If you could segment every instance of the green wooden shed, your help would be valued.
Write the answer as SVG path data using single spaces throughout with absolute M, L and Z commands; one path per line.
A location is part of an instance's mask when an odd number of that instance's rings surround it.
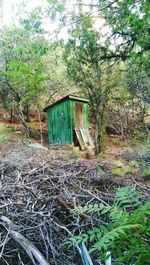
M 86 147 L 92 147 L 92 143 L 88 129 L 88 106 L 89 100 L 87 99 L 72 95 L 67 95 L 67 96 L 54 103 L 50 105 L 43 109 L 45 110 L 43 111 L 47 113 L 48 133 L 48 138 L 49 144 L 59 144 L 66 145 L 64 144 L 79 146 L 83 149 Z

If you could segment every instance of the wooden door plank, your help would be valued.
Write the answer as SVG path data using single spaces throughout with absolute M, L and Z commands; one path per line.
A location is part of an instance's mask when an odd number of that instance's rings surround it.
M 82 135 L 80 129 L 76 129 L 75 127 L 75 131 L 77 138 L 79 142 L 79 144 L 82 150 L 86 149 L 85 148 L 84 139 L 83 141 Z

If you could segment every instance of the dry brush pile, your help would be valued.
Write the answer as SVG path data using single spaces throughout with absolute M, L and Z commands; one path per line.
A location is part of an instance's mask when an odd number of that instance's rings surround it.
M 1 182 L 0 183 L 0 265 L 29 265 L 33 264 L 40 265 L 57 265 L 61 264 L 66 265 L 75 265 L 82 264 L 81 257 L 76 248 L 68 248 L 67 241 L 71 234 L 78 234 L 86 228 L 99 223 L 105 224 L 105 220 L 101 220 L 95 215 L 92 219 L 84 214 L 77 216 L 73 214 L 69 211 L 77 205 L 87 205 L 90 203 L 112 203 L 114 199 L 114 189 L 124 183 L 120 182 L 107 173 L 104 172 L 97 163 L 93 163 L 85 160 L 76 162 L 67 162 L 58 157 L 53 157 L 41 162 L 30 158 L 30 162 L 21 167 L 9 162 L 7 159 L 2 159 L 0 163 Z M 148 188 L 138 186 L 138 188 L 143 190 L 144 196 L 148 196 Z

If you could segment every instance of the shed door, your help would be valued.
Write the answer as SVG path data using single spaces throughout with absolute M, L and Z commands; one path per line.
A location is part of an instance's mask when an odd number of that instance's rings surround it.
M 80 129 L 78 128 L 83 128 L 83 105 L 81 104 L 76 103 L 75 106 L 75 128 Z

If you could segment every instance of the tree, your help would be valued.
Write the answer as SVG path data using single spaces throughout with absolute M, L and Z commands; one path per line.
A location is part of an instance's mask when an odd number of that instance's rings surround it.
M 111 34 L 107 37 L 114 45 L 114 59 L 116 55 L 120 59 L 126 62 L 127 80 L 129 87 L 130 92 L 140 99 L 143 103 L 147 105 L 149 101 L 149 89 L 148 87 L 150 75 L 149 69 L 150 41 L 149 15 L 150 6 L 149 1 L 145 0 L 138 1 L 134 0 L 128 1 L 114 1 L 113 5 L 108 0 L 109 5 L 103 9 L 102 13 L 105 18 L 107 23 L 111 26 Z M 104 1 L 99 1 L 99 8 L 101 8 L 105 5 Z
M 68 77 L 67 72 L 67 67 L 65 63 L 64 62 L 64 54 L 65 48 L 64 44 L 60 41 L 55 41 L 49 45 L 49 48 L 47 52 L 43 57 L 43 62 L 46 66 L 46 68 L 44 74 L 50 77 L 46 83 L 46 86 L 48 90 L 49 94 L 49 98 L 51 95 L 57 95 L 62 96 L 66 94 L 73 93 L 79 93 L 80 90 L 78 86 Z M 50 99 L 48 98 L 46 103 L 48 104 Z
M 112 1 L 98 0 L 93 3 L 91 0 L 86 3 L 83 1 L 76 1 L 74 5 L 78 7 L 78 11 L 73 8 L 68 9 L 68 1 L 65 1 L 63 5 L 61 0 L 56 2 L 50 1 L 53 7 L 53 15 L 61 20 L 63 25 L 67 25 L 69 34 L 68 39 L 67 50 L 65 58 L 67 63 L 69 76 L 77 83 L 87 91 L 93 110 L 95 121 L 95 133 L 96 155 L 103 149 L 103 144 L 102 135 L 104 131 L 104 126 L 102 120 L 105 120 L 102 113 L 105 113 L 105 109 L 111 89 L 116 87 L 118 82 L 114 82 L 114 72 L 115 67 L 110 67 L 111 64 L 118 64 L 118 62 L 123 62 L 124 66 L 124 72 L 126 71 L 128 77 L 123 81 L 126 82 L 125 88 L 128 84 L 129 91 L 134 95 L 138 96 L 142 93 L 137 91 L 140 86 L 145 95 L 143 99 L 149 95 L 148 89 L 143 90 L 138 77 L 134 83 L 128 76 L 132 76 L 130 65 L 134 66 L 135 75 L 139 73 L 137 69 L 146 68 L 142 71 L 145 85 L 149 76 L 147 69 L 148 54 L 150 49 L 149 42 L 150 35 L 149 32 L 149 23 L 148 18 L 149 6 L 148 1 L 143 0 L 139 2 L 135 0 L 123 1 L 116 0 Z M 102 37 L 103 29 L 97 30 L 94 27 L 94 23 L 99 20 L 100 21 L 105 21 L 105 25 L 107 26 L 106 35 Z M 105 68 L 109 69 L 106 74 Z M 89 7 L 87 12 L 87 6 Z M 105 82 L 101 81 L 105 79 Z
M 140 56 L 149 50 L 150 50 L 150 45 L 149 41 L 150 41 L 149 18 L 149 10 L 150 6 L 149 1 L 145 0 L 137 1 L 138 0 L 120 1 L 108 1 L 108 5 L 104 8 L 106 1 L 101 0 L 99 3 L 99 8 L 104 10 L 101 11 L 103 16 L 105 17 L 106 21 L 111 28 L 111 35 L 107 37 L 112 39 L 111 40 L 115 42 L 115 54 L 121 55 L 123 60 L 136 54 Z
M 0 94 L 1 104 L 5 106 L 15 101 L 20 118 L 26 130 L 27 137 L 30 133 L 25 122 L 23 114 L 23 105 L 28 104 L 32 102 L 37 100 L 39 94 L 44 92 L 43 87 L 43 82 L 48 78 L 43 75 L 43 71 L 42 56 L 46 53 L 47 49 L 47 42 L 41 37 L 31 36 L 30 32 L 27 31 L 21 28 L 15 28 L 11 29 L 7 29 L 1 33 L 1 55 L 0 87 Z
M 135 61 L 132 59 L 130 59 L 126 65 L 126 71 L 125 75 L 127 84 L 128 85 L 128 89 L 133 98 L 136 99 L 136 103 L 137 101 L 139 107 L 139 111 L 140 121 L 143 122 L 144 122 L 144 118 L 149 108 L 150 104 L 150 88 L 149 90 L 150 84 L 150 70 L 148 64 L 148 60 L 147 56 L 143 58 L 145 60 L 144 61 L 140 59 Z
M 112 80 L 113 72 L 111 62 L 99 59 L 105 54 L 105 48 L 99 44 L 100 39 L 99 32 L 93 29 L 93 20 L 87 16 L 81 15 L 79 24 L 74 25 L 72 30 L 70 34 L 70 38 L 66 46 L 65 60 L 67 64 L 68 70 L 68 74 L 78 85 L 84 89 L 90 100 L 91 105 L 93 112 L 95 123 L 95 150 L 96 156 L 104 150 L 105 123 L 105 113 L 106 107 L 109 97 L 111 91 L 114 87 L 116 83 L 116 76 Z

